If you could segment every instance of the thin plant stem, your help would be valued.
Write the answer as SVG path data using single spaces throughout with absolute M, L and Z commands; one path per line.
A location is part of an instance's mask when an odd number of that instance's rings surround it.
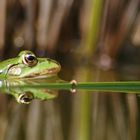
M 69 82 L 63 83 L 44 83 L 40 84 L 26 85 L 17 85 L 11 87 L 13 88 L 46 88 L 51 89 L 68 90 L 81 90 L 96 91 L 113 92 L 117 92 L 134 93 L 140 93 L 140 81 L 132 81 L 130 82 L 85 82 L 73 83 Z

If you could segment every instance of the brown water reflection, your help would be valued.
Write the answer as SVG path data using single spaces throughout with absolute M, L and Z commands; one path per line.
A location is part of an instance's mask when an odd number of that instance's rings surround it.
M 131 95 L 133 94 L 113 93 L 97 92 L 92 94 L 84 93 L 81 96 L 81 93 L 76 95 L 73 100 L 74 100 L 73 107 L 74 108 L 73 115 L 71 133 L 70 133 L 71 138 L 69 139 L 74 139 L 74 140 L 78 139 L 82 140 L 86 139 L 99 140 L 118 140 L 131 139 L 135 139 L 139 137 L 137 132 L 138 124 L 138 103 L 139 97 L 135 94 Z M 95 70 L 92 74 L 84 76 L 83 77 L 88 79 L 86 80 L 91 80 L 96 79 L 100 81 L 112 81 L 119 80 L 119 73 L 109 70 L 110 71 Z M 135 76 L 133 76 L 133 81 L 135 78 Z M 79 75 L 83 75 L 85 74 L 81 74 Z M 82 71 L 81 69 L 80 72 Z M 128 77 L 130 76 L 129 74 Z

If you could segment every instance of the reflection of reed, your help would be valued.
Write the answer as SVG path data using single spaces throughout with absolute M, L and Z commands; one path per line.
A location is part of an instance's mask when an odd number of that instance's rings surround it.
M 59 108 L 55 105 L 54 101 L 50 101 L 42 103 L 36 102 L 36 101 L 30 106 L 27 120 L 26 137 L 27 140 L 36 140 L 43 139 L 48 140 L 46 139 L 59 140 L 63 140 L 62 130 L 62 126 L 60 116 Z

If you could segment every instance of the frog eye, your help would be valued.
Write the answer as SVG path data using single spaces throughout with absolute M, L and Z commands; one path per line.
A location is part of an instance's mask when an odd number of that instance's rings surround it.
M 26 64 L 26 65 L 31 67 L 36 65 L 38 61 L 35 55 L 30 53 L 28 53 L 24 55 L 23 59 L 23 63 Z
M 26 92 L 21 94 L 20 95 L 17 100 L 19 104 L 20 103 L 25 104 L 29 104 L 31 101 L 32 99 L 33 101 L 34 97 L 32 93 L 30 92 Z

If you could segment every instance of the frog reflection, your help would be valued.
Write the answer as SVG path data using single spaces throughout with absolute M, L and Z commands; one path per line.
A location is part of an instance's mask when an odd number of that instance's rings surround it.
M 22 79 L 2 80 L 1 81 L 0 80 L 1 84 L 2 91 L 11 95 L 14 96 L 18 103 L 25 104 L 29 104 L 33 99 L 46 100 L 53 99 L 57 97 L 58 93 L 58 91 L 56 90 L 52 90 L 45 88 L 36 88 L 36 85 L 40 85 L 50 83 L 62 82 L 60 81 L 63 81 L 56 76 L 54 77 L 47 78 L 41 79 Z
M 28 104 L 34 99 L 38 99 L 42 101 L 45 100 L 53 99 L 57 97 L 58 93 L 58 91 L 55 91 L 47 89 L 36 89 L 32 88 L 28 89 L 30 88 L 26 89 L 27 88 L 20 90 L 15 88 L 9 93 L 13 96 L 14 96 L 17 102 L 23 104 Z

